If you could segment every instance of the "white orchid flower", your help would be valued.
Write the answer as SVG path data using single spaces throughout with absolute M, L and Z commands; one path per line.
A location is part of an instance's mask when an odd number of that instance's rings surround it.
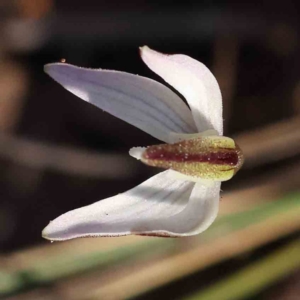
M 220 90 L 217 81 L 208 68 L 201 63 L 185 55 L 164 55 L 145 46 L 140 49 L 141 57 L 148 67 L 176 89 L 184 96 L 190 108 L 173 92 L 164 85 L 147 78 L 123 72 L 107 70 L 82 68 L 64 63 L 55 63 L 46 65 L 45 70 L 51 77 L 76 96 L 135 126 L 165 143 L 145 148 L 138 147 L 130 150 L 130 155 L 151 166 L 167 169 L 126 192 L 68 212 L 55 219 L 43 231 L 43 237 L 52 240 L 64 240 L 81 237 L 96 236 L 119 236 L 132 234 L 176 237 L 194 235 L 206 230 L 216 218 L 218 212 L 221 181 L 230 179 L 242 165 L 243 159 L 241 151 L 232 139 L 223 136 L 222 101 Z

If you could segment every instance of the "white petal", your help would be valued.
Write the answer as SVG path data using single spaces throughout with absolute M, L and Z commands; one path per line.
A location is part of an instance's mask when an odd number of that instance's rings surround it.
M 167 232 L 171 231 L 173 226 L 178 226 L 176 218 L 168 218 L 171 216 L 179 213 L 186 208 L 194 183 L 181 180 L 174 179 L 169 175 L 169 171 L 165 171 L 154 176 L 133 189 L 119 195 L 99 201 L 91 205 L 74 210 L 64 214 L 53 221 L 44 229 L 43 234 L 44 237 L 51 240 L 64 240 L 78 237 L 91 236 L 116 236 L 132 234 L 146 233 Z M 190 220 L 183 220 L 184 223 Z
M 186 236 L 198 234 L 206 230 L 213 222 L 216 218 L 218 213 L 219 207 L 220 190 L 221 184 L 220 182 L 214 182 L 214 184 L 207 186 L 200 183 L 196 183 L 190 197 L 188 205 L 182 212 L 173 217 L 176 222 L 177 226 L 171 229 L 179 236 Z
M 179 132 L 188 133 L 197 131 L 190 111 L 183 101 L 174 93 L 168 88 L 157 82 L 147 78 L 123 72 L 95 69 L 87 69 L 63 63 L 54 63 L 45 66 L 45 71 L 55 80 L 71 92 L 80 98 L 95 105 L 107 112 L 143 130 L 153 136 L 165 142 L 170 142 L 169 136 L 170 132 Z
M 148 67 L 176 89 L 185 97 L 192 111 L 193 115 L 198 131 L 202 131 L 210 129 L 216 129 L 221 136 L 223 132 L 222 105 L 222 99 L 219 86 L 214 76 L 205 65 L 185 55 L 166 55 L 155 51 L 146 46 L 141 48 L 141 57 Z
M 218 211 L 219 201 L 220 183 L 216 183 L 212 186 L 208 187 L 197 183 L 174 179 L 169 175 L 169 171 L 165 171 L 151 178 L 140 185 L 125 193 L 100 201 L 88 206 L 74 210 L 62 215 L 50 223 L 43 231 L 43 237 L 52 240 L 65 240 L 79 237 L 96 236 L 117 236 L 133 234 L 140 234 L 162 236 L 183 236 L 196 234 L 205 230 L 215 219 Z

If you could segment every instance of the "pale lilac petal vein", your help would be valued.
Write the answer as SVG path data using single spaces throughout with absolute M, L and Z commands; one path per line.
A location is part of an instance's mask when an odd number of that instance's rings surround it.
M 134 96 L 129 94 L 125 94 L 124 91 L 104 85 L 100 82 L 91 80 L 91 79 L 87 80 L 87 78 L 82 79 L 77 75 L 73 76 L 72 80 L 77 81 L 83 80 L 84 84 L 84 89 L 88 89 L 86 87 L 87 82 L 90 85 L 87 92 L 91 93 L 91 92 L 95 95 L 102 95 L 96 87 L 100 87 L 104 90 L 105 88 L 108 92 L 113 91 L 122 97 L 118 97 L 117 100 L 111 99 L 117 101 L 122 102 L 126 104 L 126 106 L 132 107 L 145 114 L 157 121 L 165 126 L 167 130 L 172 131 L 186 132 L 187 133 L 191 132 L 195 132 L 195 128 L 194 128 L 184 120 L 182 119 L 180 115 L 174 113 L 174 112 L 165 102 L 161 101 L 155 97 L 153 97 L 154 101 L 160 105 L 163 105 L 169 111 L 170 115 L 166 114 L 162 114 L 156 107 L 146 102 L 141 98 L 137 98 Z M 125 95 L 130 101 L 135 100 L 135 104 L 138 104 L 138 106 L 132 105 L 123 99 L 122 98 Z M 68 72 L 60 71 L 60 75 L 57 77 L 64 76 L 69 76 Z M 147 108 L 139 106 L 141 102 Z M 165 123 L 161 121 L 165 119 L 170 122 Z M 159 120 L 155 115 L 160 115 L 161 117 Z M 170 127 L 171 124 L 173 124 L 174 128 Z M 177 124 L 179 120 L 180 124 Z M 90 102 L 95 105 L 97 104 Z M 104 95 L 107 97 L 107 94 Z

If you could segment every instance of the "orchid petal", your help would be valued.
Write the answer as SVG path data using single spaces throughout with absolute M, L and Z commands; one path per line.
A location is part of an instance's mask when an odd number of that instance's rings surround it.
M 219 86 L 214 76 L 205 65 L 185 55 L 166 55 L 155 51 L 146 46 L 141 48 L 141 57 L 149 68 L 160 76 L 182 94 L 186 99 L 191 109 L 198 131 L 202 131 L 210 129 L 214 129 L 218 131 L 221 136 L 223 133 L 222 105 L 222 98 Z
M 55 80 L 76 96 L 133 125 L 153 136 L 168 143 L 173 141 L 169 136 L 171 132 L 177 132 L 188 133 L 197 131 L 190 110 L 178 96 L 168 88 L 157 82 L 147 78 L 123 72 L 95 69 L 90 69 L 82 68 L 64 63 L 54 63 L 45 66 L 45 71 Z
M 178 225 L 172 228 L 176 234 L 176 236 L 184 236 L 195 235 L 200 233 L 206 230 L 213 222 L 216 218 L 218 213 L 219 207 L 219 203 L 221 182 L 214 181 L 213 184 L 205 185 L 202 183 L 196 183 L 190 197 L 189 202 L 186 208 L 181 212 L 175 216 L 171 217 L 176 221 L 175 225 Z
M 43 237 L 52 240 L 65 240 L 79 237 L 92 236 L 118 236 L 122 235 L 164 232 L 172 231 L 173 226 L 178 227 L 177 219 L 170 217 L 183 211 L 188 204 L 189 198 L 195 183 L 181 180 L 176 180 L 170 175 L 170 171 L 166 171 L 156 175 L 134 188 L 126 192 L 81 208 L 65 213 L 50 223 L 43 231 Z M 182 220 L 183 226 L 189 220 Z

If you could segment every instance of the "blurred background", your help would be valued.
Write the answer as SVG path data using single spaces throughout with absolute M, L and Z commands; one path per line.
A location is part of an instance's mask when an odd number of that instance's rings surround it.
M 300 88 L 299 3 L 289 0 L 279 3 L 270 0 L 240 4 L 218 1 L 153 2 L 149 1 L 56 0 L 0 0 L 0 275 L 0 295 L 6 299 L 24 300 L 29 299 L 257 299 L 300 299 Z M 144 65 L 138 56 L 138 46 L 147 45 L 161 52 L 186 54 L 206 64 L 214 73 L 221 87 L 224 103 L 225 135 L 235 138 L 245 154 L 245 165 L 236 177 L 222 185 L 222 197 L 218 219 L 211 228 L 199 236 L 177 239 L 134 237 L 82 239 L 59 243 L 51 243 L 41 238 L 41 231 L 50 220 L 67 211 L 125 191 L 142 182 L 157 171 L 129 157 L 128 151 L 131 147 L 155 144 L 159 142 L 141 131 L 80 100 L 62 88 L 43 73 L 43 64 L 64 59 L 69 63 L 89 67 L 119 70 L 161 80 Z

